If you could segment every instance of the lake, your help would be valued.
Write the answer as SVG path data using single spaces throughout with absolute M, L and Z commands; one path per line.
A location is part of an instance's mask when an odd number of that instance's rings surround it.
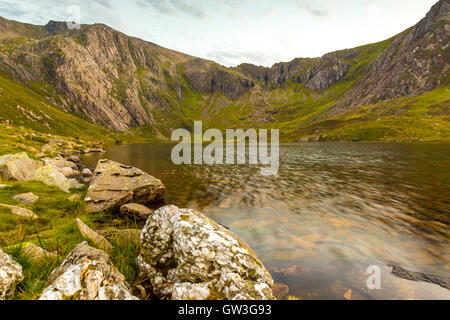
M 275 281 L 289 285 L 291 295 L 303 299 L 345 299 L 344 294 L 353 299 L 450 299 L 449 290 L 433 283 L 406 280 L 392 274 L 389 265 L 396 265 L 408 270 L 432 275 L 448 281 L 450 274 L 450 144 L 416 143 L 308 143 L 304 144 L 281 144 L 280 149 L 280 168 L 277 176 L 261 176 L 259 166 L 243 165 L 174 165 L 171 161 L 171 145 L 124 145 L 108 147 L 106 154 L 85 156 L 83 162 L 93 168 L 101 157 L 139 168 L 162 180 L 167 189 L 167 203 L 180 207 L 198 209 L 212 219 L 226 226 L 245 240 L 254 250 L 271 273 Z M 368 289 L 367 280 L 373 281 L 375 274 L 366 272 L 371 265 L 380 271 L 380 289 Z

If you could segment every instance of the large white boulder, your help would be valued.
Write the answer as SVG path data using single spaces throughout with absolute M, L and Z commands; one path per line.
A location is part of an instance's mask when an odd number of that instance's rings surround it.
M 185 300 L 197 300 L 216 299 L 220 300 L 243 299 L 247 300 L 256 299 L 265 300 L 274 299 L 272 291 L 273 281 L 269 273 L 255 254 L 243 240 L 222 226 L 214 222 L 198 211 L 189 209 L 180 209 L 174 206 L 167 206 L 158 210 L 150 216 L 141 234 L 141 251 L 138 260 L 141 276 L 148 278 L 151 282 L 155 294 L 162 299 Z
M 0 300 L 4 300 L 12 298 L 14 295 L 16 286 L 23 280 L 22 266 L 15 261 L 10 256 L 5 253 L 0 249 Z
M 34 180 L 41 181 L 47 185 L 51 186 L 55 186 L 67 193 L 69 193 L 71 189 L 79 189 L 83 187 L 83 185 L 79 183 L 74 179 L 68 179 L 55 167 L 50 165 L 46 165 L 30 173 L 25 179 L 27 181 Z
M 49 286 L 45 288 L 39 300 L 137 300 L 139 299 L 131 294 L 131 289 L 124 277 L 111 262 L 107 253 L 89 246 L 86 241 L 75 247 L 61 266 L 53 271 L 48 280 Z

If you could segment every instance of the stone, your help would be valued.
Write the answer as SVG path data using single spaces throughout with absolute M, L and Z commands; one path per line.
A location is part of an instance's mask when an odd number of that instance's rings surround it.
M 0 249 L 0 300 L 4 300 L 12 298 L 14 295 L 16 287 L 23 279 L 22 266 L 12 259 L 13 258 L 5 253 Z
M 161 299 L 186 300 L 203 300 L 207 299 L 228 300 L 270 300 L 274 299 L 272 291 L 273 279 L 256 255 L 244 241 L 227 229 L 211 220 L 198 211 L 190 209 L 180 209 L 174 206 L 167 206 L 158 210 L 148 218 L 147 222 L 141 234 L 141 250 L 138 259 L 140 274 L 143 278 L 150 280 L 155 294 Z
M 120 214 L 125 217 L 128 217 L 132 219 L 136 218 L 138 220 L 145 221 L 147 220 L 149 216 L 153 214 L 153 210 L 150 209 L 145 206 L 138 204 L 134 203 L 130 203 L 130 204 L 123 205 L 120 209 Z
M 104 250 L 108 251 L 112 251 L 113 247 L 112 246 L 104 237 L 88 227 L 84 222 L 77 218 L 76 221 L 81 234 L 86 238 L 92 241 L 95 245 Z
M 136 168 L 124 165 L 108 160 L 100 160 L 97 166 L 85 199 L 87 204 L 86 208 L 88 212 L 92 213 L 99 212 L 110 209 L 119 211 L 121 206 L 128 203 L 136 203 L 145 205 L 154 202 L 160 201 L 164 198 L 165 188 L 161 181 L 142 171 Z
M 90 169 L 86 168 L 84 168 L 81 173 L 82 176 L 85 177 L 92 177 L 93 175 Z
M 54 258 L 57 256 L 56 253 L 50 252 L 47 251 L 39 246 L 38 246 L 33 243 L 28 242 L 24 242 L 17 245 L 15 245 L 8 247 L 8 249 L 15 250 L 21 250 L 23 253 L 25 255 L 34 261 L 39 260 L 45 258 Z
M 79 189 L 83 187 L 83 185 L 79 183 L 74 179 L 68 179 L 59 171 L 55 167 L 47 165 L 38 169 L 27 176 L 25 180 L 28 181 L 32 180 L 41 181 L 47 185 L 51 186 L 55 186 L 59 188 L 68 194 L 70 189 Z
M 27 175 L 28 175 L 35 170 L 41 167 L 43 164 L 42 162 L 34 160 L 28 157 L 27 153 L 20 153 L 13 155 L 7 155 L 0 157 L 0 180 L 7 181 L 24 181 Z
M 80 157 L 73 155 L 71 155 L 67 157 L 67 160 L 77 164 L 81 163 L 81 161 Z
M 31 192 L 27 193 L 19 194 L 13 197 L 13 199 L 24 204 L 32 204 L 36 202 L 39 198 L 39 196 L 35 195 Z
M 81 196 L 79 194 L 75 194 L 71 196 L 67 199 L 70 201 L 75 202 L 79 200 L 80 200 Z
M 141 230 L 137 229 L 111 229 L 107 230 L 101 230 L 97 231 L 97 233 L 103 236 L 109 241 L 113 242 L 116 241 L 116 242 L 122 240 L 135 242 L 135 241 L 139 242 L 140 240 Z
M 39 300 L 137 300 L 139 299 L 131 294 L 131 289 L 124 277 L 111 262 L 107 253 L 101 250 L 90 247 L 86 241 L 77 245 L 62 264 L 50 274 L 48 281 L 48 285 L 44 290 Z
M 5 184 L 4 184 L 0 184 L 0 189 L 4 189 L 5 188 L 10 186 Z
M 37 155 L 36 153 L 36 158 L 41 158 L 41 159 L 46 157 L 44 153 L 38 153 Z
M 2 207 L 10 210 L 11 214 L 12 214 L 26 218 L 30 218 L 34 220 L 39 218 L 39 216 L 32 211 L 28 209 L 21 207 L 4 204 L 0 204 L 0 207 Z
M 289 286 L 285 284 L 281 283 L 275 283 L 272 288 L 273 292 L 273 294 L 276 298 L 277 300 L 281 300 L 287 296 L 289 292 Z

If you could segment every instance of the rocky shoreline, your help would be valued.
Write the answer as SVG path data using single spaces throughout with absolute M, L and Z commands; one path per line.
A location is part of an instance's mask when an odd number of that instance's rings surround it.
M 83 200 L 86 213 L 113 213 L 138 221 L 146 221 L 144 229 L 93 230 L 81 220 L 76 218 L 79 231 L 88 242 L 80 242 L 47 279 L 45 288 L 38 298 L 42 300 L 136 300 L 151 297 L 166 300 L 273 300 L 276 289 L 270 274 L 249 246 L 239 237 L 198 211 L 190 209 L 180 209 L 171 205 L 163 207 L 165 188 L 161 181 L 138 169 L 108 160 L 100 160 L 94 172 L 83 166 L 79 157 L 68 149 L 61 153 L 61 146 L 67 146 L 67 142 L 60 141 L 44 145 L 36 160 L 23 153 L 0 157 L 0 181 L 40 181 L 47 185 L 57 187 L 66 193 L 90 185 Z M 118 237 L 138 240 L 139 254 L 136 260 L 141 285 L 131 286 L 110 260 L 110 256 L 117 248 L 109 241 Z M 0 249 L 0 300 L 13 298 L 16 288 L 24 279 L 21 265 Z M 33 258 L 40 259 L 57 254 L 30 243 L 25 245 L 27 252 L 33 253 Z M 40 218 L 30 210 L 20 206 L 3 205 L 13 214 L 34 219 Z M 18 195 L 13 199 L 22 203 L 32 203 L 40 198 L 32 193 Z M 74 194 L 68 199 L 79 200 L 80 194 Z M 103 152 L 101 148 L 89 152 Z M 155 212 L 149 207 L 160 207 Z M 56 157 L 48 157 L 49 153 Z

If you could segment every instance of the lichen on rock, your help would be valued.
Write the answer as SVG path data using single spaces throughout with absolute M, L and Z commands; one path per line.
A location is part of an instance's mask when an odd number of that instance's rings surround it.
M 165 188 L 161 181 L 146 173 L 139 169 L 108 160 L 104 159 L 99 161 L 93 177 L 87 194 L 85 198 L 88 212 L 99 212 L 110 209 L 118 211 L 122 205 L 129 203 L 136 203 L 145 205 L 154 202 L 162 200 L 165 193 Z
M 203 300 L 207 299 L 224 300 L 240 299 L 245 300 L 259 299 L 263 300 L 274 299 L 272 291 L 273 280 L 268 272 L 256 255 L 242 239 L 196 210 L 188 209 L 180 209 L 174 206 L 166 206 L 156 211 L 148 220 L 141 234 L 141 252 L 138 260 L 141 276 L 150 279 L 155 294 L 162 299 L 172 299 L 177 300 L 186 299 Z
M 48 280 L 49 285 L 42 293 L 40 300 L 137 300 L 139 299 L 131 294 L 131 289 L 124 277 L 111 262 L 107 253 L 103 251 L 90 247 L 86 241 L 76 246 L 61 266 L 53 271 Z
M 16 286 L 23 280 L 22 266 L 15 261 L 10 256 L 5 253 L 0 249 L 0 300 L 4 300 L 12 298 L 14 294 Z

